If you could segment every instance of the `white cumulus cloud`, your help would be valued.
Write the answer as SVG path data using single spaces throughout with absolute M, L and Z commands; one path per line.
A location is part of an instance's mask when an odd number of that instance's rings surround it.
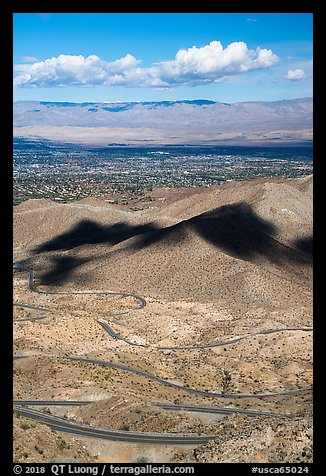
M 287 74 L 283 78 L 291 81 L 299 81 L 305 78 L 305 74 L 304 70 L 300 69 L 297 69 L 293 70 L 288 70 Z
M 162 80 L 169 84 L 186 84 L 193 85 L 214 82 L 219 82 L 227 76 L 239 74 L 256 69 L 266 68 L 271 66 L 278 62 L 278 57 L 270 50 L 257 48 L 256 50 L 249 50 L 245 42 L 234 42 L 223 48 L 221 42 L 217 41 L 213 41 L 204 47 L 198 48 L 195 46 L 186 50 L 179 50 L 175 56 L 175 60 L 158 63 L 157 66 L 160 71 L 160 76 Z
M 18 86 L 36 86 L 40 87 L 59 86 L 92 86 L 109 83 L 111 79 L 114 84 L 116 76 L 125 75 L 131 70 L 135 68 L 139 62 L 130 54 L 111 63 L 101 60 L 97 55 L 91 55 L 87 57 L 80 55 L 66 55 L 62 54 L 57 57 L 52 58 L 30 64 L 16 65 L 15 70 L 21 72 L 14 80 L 14 84 Z
M 15 66 L 15 70 L 18 74 L 14 79 L 14 84 L 19 87 L 83 86 L 88 87 L 100 85 L 135 87 L 169 88 L 184 85 L 194 86 L 200 84 L 217 83 L 225 81 L 228 76 L 241 74 L 252 70 L 268 68 L 277 63 L 279 59 L 271 50 L 258 47 L 254 50 L 248 49 L 247 44 L 243 42 L 233 42 L 224 48 L 220 41 L 213 41 L 207 45 L 198 48 L 194 46 L 186 50 L 182 49 L 177 52 L 173 60 L 154 63 L 149 67 L 140 67 L 140 61 L 130 54 L 111 62 L 103 60 L 96 55 L 85 57 L 81 55 L 61 55 L 31 64 L 20 64 Z

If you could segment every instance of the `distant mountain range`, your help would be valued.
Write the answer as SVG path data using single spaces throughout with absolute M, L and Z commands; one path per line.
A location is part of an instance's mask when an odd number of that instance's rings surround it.
M 37 137 L 68 142 L 98 144 L 109 144 L 115 142 L 126 144 L 189 144 L 212 144 L 230 142 L 234 143 L 306 141 L 312 140 L 312 126 L 313 104 L 312 97 L 291 100 L 225 103 L 201 99 L 197 100 L 146 102 L 115 102 L 97 103 L 87 102 L 83 103 L 32 101 L 20 101 L 14 103 L 14 135 L 24 137 Z

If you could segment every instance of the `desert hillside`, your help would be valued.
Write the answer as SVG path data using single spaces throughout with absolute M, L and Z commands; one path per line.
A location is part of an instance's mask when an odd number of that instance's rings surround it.
M 136 292 L 146 296 L 216 301 L 221 299 L 242 305 L 244 301 L 279 305 L 297 301 L 297 294 L 308 303 L 310 294 L 312 218 L 312 177 L 283 181 L 250 181 L 229 186 L 218 186 L 196 190 L 173 201 L 156 200 L 146 209 L 135 211 L 115 207 L 104 201 L 88 199 L 73 203 L 61 204 L 47 200 L 30 200 L 14 208 L 15 260 L 22 260 L 36 271 L 41 283 L 52 286 L 63 286 L 104 290 L 125 291 Z M 156 195 L 168 196 L 170 190 L 158 190 Z
M 140 455 L 152 462 L 181 461 L 227 461 L 290 462 L 311 461 L 311 392 L 300 390 L 312 387 L 312 175 L 298 179 L 260 179 L 203 188 L 154 190 L 151 202 L 120 205 L 103 200 L 88 198 L 76 202 L 60 203 L 49 200 L 29 200 L 14 207 L 14 261 L 35 272 L 35 286 L 44 292 L 40 294 L 28 289 L 26 272 L 14 272 L 14 302 L 48 309 L 46 318 L 35 322 L 18 320 L 34 315 L 32 310 L 14 308 L 15 329 L 14 354 L 28 356 L 14 362 L 15 399 L 42 400 L 91 400 L 90 406 L 51 408 L 52 413 L 75 421 L 100 427 L 148 432 L 215 435 L 218 439 L 197 448 L 157 447 L 98 441 L 90 438 L 65 436 L 65 451 L 61 454 L 55 443 L 55 437 L 38 424 L 32 428 L 33 438 L 50 439 L 54 442 L 49 457 L 67 457 L 69 444 L 73 457 L 80 454 L 81 460 L 135 462 Z M 174 411 L 154 406 L 158 403 L 219 406 L 267 412 L 274 415 L 252 418 L 241 414 L 218 417 L 204 412 Z M 23 433 L 18 422 L 16 447 L 30 458 L 35 457 L 35 451 L 23 443 Z M 289 394 L 259 398 L 224 399 L 223 395 L 272 393 L 289 392 Z M 67 360 L 66 355 L 111 362 L 117 367 L 109 368 L 82 361 Z M 122 339 L 112 339 L 97 320 L 108 323 Z M 146 298 L 146 306 L 141 310 L 133 296 L 119 295 L 122 291 Z M 147 375 L 154 375 L 165 381 L 177 383 L 181 388 L 156 381 Z M 95 295 L 94 291 L 113 291 L 117 295 Z M 243 437 L 249 440 L 248 452 L 243 451 Z M 123 366 L 141 371 L 135 374 L 125 371 Z M 267 447 L 262 441 L 266 431 L 269 439 Z M 185 387 L 203 392 L 189 394 Z M 292 419 L 287 427 L 284 418 Z M 224 342 L 228 344 L 219 346 L 210 345 Z M 83 291 L 90 294 L 68 294 Z

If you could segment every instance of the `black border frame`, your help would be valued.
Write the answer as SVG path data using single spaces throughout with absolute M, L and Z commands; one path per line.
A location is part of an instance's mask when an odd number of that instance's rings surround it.
M 322 392 L 320 387 L 322 379 L 319 375 L 321 336 L 320 322 L 323 317 L 320 312 L 321 280 L 318 276 L 321 270 L 319 255 L 321 248 L 321 238 L 319 230 L 319 220 L 322 210 L 318 198 L 321 188 L 322 175 L 321 170 L 322 161 L 326 161 L 321 150 L 320 133 L 321 125 L 317 118 L 321 102 L 319 83 L 316 78 L 319 67 L 322 63 L 318 61 L 321 51 L 320 39 L 322 26 L 321 9 L 316 0 L 270 0 L 260 1 L 254 0 L 245 2 L 238 0 L 218 5 L 213 9 L 211 3 L 206 6 L 201 3 L 201 10 L 178 6 L 173 2 L 164 2 L 164 9 L 153 10 L 153 4 L 149 7 L 139 4 L 137 11 L 130 7 L 126 10 L 112 8 L 109 3 L 105 9 L 103 0 L 93 0 L 89 3 L 75 0 L 29 0 L 4 1 L 0 10 L 0 39 L 1 51 L 6 55 L 1 68 L 2 94 L 2 110 L 3 114 L 1 148 L 2 171 L 0 175 L 1 183 L 0 190 L 2 195 L 0 203 L 5 205 L 1 215 L 4 219 L 2 230 L 2 272 L 2 298 L 1 302 L 5 326 L 1 347 L 3 353 L 2 394 L 5 398 L 5 407 L 2 411 L 2 428 L 6 430 L 1 447 L 1 462 L 8 466 L 8 474 L 12 474 L 12 442 L 13 438 L 12 423 L 12 338 L 12 270 L 12 245 L 13 241 L 12 224 L 12 164 L 13 148 L 12 144 L 13 104 L 12 78 L 13 58 L 13 13 L 20 13 L 215 13 L 313 13 L 314 45 L 314 189 L 314 248 L 318 258 L 314 258 L 314 323 L 315 327 L 314 348 L 314 410 L 316 415 L 314 433 L 314 461 L 310 467 L 309 475 L 313 473 L 321 461 L 322 452 L 320 419 L 319 414 L 322 404 L 321 398 Z M 261 465 L 235 463 L 230 466 L 216 462 L 216 469 L 221 468 L 223 474 L 236 470 L 237 474 L 250 474 L 251 467 Z M 280 464 L 262 464 L 264 468 L 280 466 Z M 207 469 L 205 464 L 199 464 L 196 469 L 203 470 Z M 209 463 L 210 467 L 214 468 L 214 463 Z

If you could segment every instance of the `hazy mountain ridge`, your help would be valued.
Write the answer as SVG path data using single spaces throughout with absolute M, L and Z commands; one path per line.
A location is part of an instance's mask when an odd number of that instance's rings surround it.
M 115 137 L 119 142 L 150 141 L 157 143 L 196 143 L 232 140 L 310 140 L 312 136 L 312 98 L 264 102 L 239 102 L 230 104 L 205 100 L 166 101 L 152 102 L 90 103 L 73 103 L 34 101 L 20 101 L 14 103 L 14 136 L 39 136 L 55 140 L 62 135 L 62 140 L 74 142 L 92 142 L 107 143 Z M 84 127 L 83 138 L 78 137 L 77 128 Z

